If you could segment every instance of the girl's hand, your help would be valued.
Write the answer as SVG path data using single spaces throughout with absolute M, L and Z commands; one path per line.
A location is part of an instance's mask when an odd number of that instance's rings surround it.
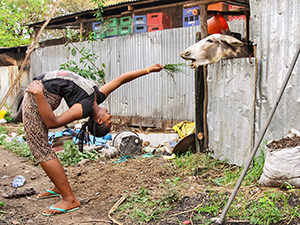
M 44 87 L 41 80 L 37 81 L 38 80 L 31 82 L 28 87 L 27 86 L 26 92 L 28 92 L 35 95 L 41 93 L 43 93 L 43 87 Z
M 150 72 L 160 72 L 163 68 L 163 66 L 159 64 L 157 64 L 150 66 L 149 69 Z

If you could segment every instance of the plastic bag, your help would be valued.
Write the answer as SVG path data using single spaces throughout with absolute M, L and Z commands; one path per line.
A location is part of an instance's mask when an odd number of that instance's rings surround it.
M 195 131 L 195 124 L 194 122 L 184 121 L 182 122 L 181 122 L 173 126 L 172 128 L 180 137 L 182 139 L 190 134 L 194 133 Z

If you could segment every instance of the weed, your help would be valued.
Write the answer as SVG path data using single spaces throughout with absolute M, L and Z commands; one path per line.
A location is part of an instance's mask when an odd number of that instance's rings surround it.
M 201 206 L 197 207 L 197 212 L 200 213 L 205 213 L 215 215 L 225 206 L 227 199 L 227 195 L 226 197 L 224 193 L 217 193 L 216 191 L 210 190 L 205 191 L 209 193 L 209 201 L 205 201 Z
M 166 182 L 160 185 L 164 191 L 162 195 L 155 199 L 151 197 L 151 192 L 147 189 L 142 186 L 138 193 L 133 193 L 126 201 L 126 203 L 119 207 L 118 211 L 129 215 L 129 218 L 136 223 L 143 224 L 153 220 L 157 220 L 161 219 L 161 215 L 167 211 L 171 209 L 173 204 L 181 199 L 178 189 L 180 187 L 179 182 L 181 178 L 176 176 L 174 179 L 167 179 Z
M 196 172 L 198 168 L 197 157 L 199 157 L 199 155 L 195 155 L 189 151 L 184 154 L 174 159 L 173 163 L 176 167 L 177 168 L 184 172 L 184 174 L 190 174 L 190 175 L 195 173 Z
M 123 211 L 130 210 L 129 217 L 133 220 L 131 221 L 136 221 L 141 224 L 144 222 L 148 222 L 151 220 L 160 218 L 156 215 L 160 213 L 156 210 L 157 206 L 157 205 L 150 197 L 151 192 L 147 189 L 142 186 L 139 191 L 138 193 L 133 193 L 126 201 L 126 203 L 118 208 L 118 211 Z
M 63 166 L 73 165 L 78 163 L 79 162 L 84 159 L 89 159 L 94 160 L 98 159 L 99 155 L 98 152 L 94 151 L 92 151 L 90 152 L 85 150 L 82 152 L 79 151 L 78 148 L 73 141 L 69 140 L 64 143 L 64 150 L 63 152 L 59 152 L 57 155 L 61 162 Z
M 180 177 L 174 177 L 176 178 L 166 180 L 166 183 L 160 185 L 165 189 L 166 192 L 160 197 L 160 200 L 159 205 L 161 206 L 170 208 L 172 204 L 182 199 L 182 198 L 179 193 L 179 191 L 180 185 L 178 184 L 181 179 Z
M 253 184 L 254 181 L 256 185 L 263 171 L 265 157 L 263 149 L 261 149 L 261 151 L 259 155 L 254 159 L 253 167 L 249 169 L 245 177 L 242 185 L 245 186 L 249 186 Z M 240 176 L 241 173 L 243 168 L 242 167 L 234 166 L 230 166 L 225 169 L 225 175 L 222 177 L 215 179 L 213 182 L 219 186 L 225 186 L 234 185 L 237 181 Z
M 259 156 L 257 156 L 254 160 L 253 166 L 247 173 L 244 179 L 244 185 L 251 185 L 254 181 L 257 183 L 263 171 L 265 159 L 265 156 L 264 151 L 261 147 Z
M 226 176 L 220 177 L 214 180 L 214 183 L 218 185 L 219 186 L 227 186 L 235 184 L 235 183 L 238 179 L 241 173 L 242 169 L 240 167 L 234 166 L 230 166 L 226 168 L 225 169 L 225 175 Z
M 33 157 L 27 144 L 28 143 L 20 143 L 20 142 L 16 140 L 6 141 L 7 135 L 9 131 L 5 126 L 0 126 L 0 145 L 18 155 L 22 157 L 26 157 L 30 159 L 33 159 Z
M 280 201 L 283 201 L 283 206 L 284 208 L 287 204 L 287 200 L 284 195 L 283 195 L 276 193 L 265 193 L 264 196 L 257 201 L 252 203 L 247 210 L 247 213 L 251 223 L 256 224 L 262 224 L 267 225 L 278 222 L 284 218 L 281 211 L 280 210 L 277 206 L 276 203 Z
M 197 214 L 197 215 L 193 217 L 193 221 L 198 222 L 197 224 L 205 225 L 209 225 L 213 223 L 213 221 L 207 219 L 202 217 L 201 214 Z M 181 222 L 180 224 L 182 224 Z M 200 222 L 202 223 L 199 223 Z
M 34 159 L 32 155 L 28 145 L 26 144 L 28 143 L 20 143 L 20 142 L 16 140 L 11 140 L 13 141 L 5 142 L 7 141 L 2 142 L 3 147 L 7 148 L 8 149 L 12 152 L 22 157 L 24 157 L 28 158 L 32 160 Z
M 178 63 L 176 64 L 165 64 L 163 67 L 164 69 L 168 74 L 169 75 L 173 77 L 174 77 L 174 73 L 181 72 L 183 71 L 179 68 L 186 66 L 189 66 L 186 64 L 182 63 Z

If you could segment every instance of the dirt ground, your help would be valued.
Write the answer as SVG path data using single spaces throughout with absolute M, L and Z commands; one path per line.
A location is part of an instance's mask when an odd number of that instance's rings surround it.
M 267 147 L 270 149 L 277 149 L 290 148 L 298 146 L 300 146 L 300 138 L 299 136 L 295 136 L 293 137 L 287 137 L 277 140 L 275 140 L 268 144 Z
M 40 166 L 33 165 L 31 161 L 21 158 L 6 150 L 0 147 L 1 160 L 0 163 L 0 201 L 6 203 L 0 209 L 6 212 L 0 219 L 0 224 L 23 224 L 34 225 L 53 224 L 57 225 L 94 224 L 100 224 L 104 225 L 113 224 L 107 215 L 117 201 L 125 194 L 131 194 L 139 191 L 142 186 L 150 190 L 158 197 L 162 191 L 160 184 L 167 179 L 172 179 L 180 174 L 175 170 L 170 161 L 160 157 L 144 158 L 140 157 L 119 163 L 113 163 L 117 159 L 111 160 L 107 160 L 89 161 L 80 166 L 71 166 L 66 168 L 66 172 L 72 187 L 76 195 L 82 204 L 80 210 L 65 214 L 48 217 L 43 216 L 42 212 L 51 205 L 58 201 L 58 198 L 52 198 L 40 200 L 36 198 L 36 194 L 29 196 L 8 199 L 1 196 L 15 190 L 10 184 L 17 175 L 23 175 L 26 179 L 25 185 L 16 191 L 21 191 L 25 189 L 33 188 L 38 193 L 42 192 L 52 187 L 51 183 Z M 212 184 L 210 179 L 205 179 L 208 177 L 212 178 L 214 175 L 208 172 L 200 176 L 194 175 L 183 176 L 180 182 L 184 185 L 179 194 L 184 197 L 171 211 L 167 212 L 165 218 L 158 222 L 149 222 L 150 225 L 161 224 L 165 225 L 180 224 L 178 221 L 183 221 L 189 219 L 193 212 L 190 212 L 173 217 L 168 216 L 192 209 L 202 202 L 207 201 L 207 195 L 204 190 Z M 126 225 L 134 224 L 127 216 L 111 215 Z M 268 188 L 263 187 L 253 187 L 253 193 L 261 193 Z M 226 224 L 250 224 L 249 222 L 243 221 L 230 221 Z M 295 207 L 300 203 L 299 197 L 295 197 Z M 290 225 L 300 224 L 300 221 L 290 221 Z M 207 215 L 207 218 L 217 217 L 215 215 Z M 232 190 L 226 190 L 230 196 Z M 277 223 L 282 225 L 287 223 Z

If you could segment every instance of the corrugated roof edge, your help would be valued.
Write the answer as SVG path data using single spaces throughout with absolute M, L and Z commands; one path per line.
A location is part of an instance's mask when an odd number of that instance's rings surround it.
M 105 7 L 113 6 L 117 5 L 122 4 L 133 2 L 138 2 L 143 0 L 123 0 L 125 1 L 121 1 L 114 3 L 108 4 L 106 5 L 105 3 Z
M 69 13 L 55 17 L 51 18 L 53 19 L 57 19 L 68 16 L 79 14 L 86 12 L 91 12 L 95 11 L 95 13 L 98 9 L 99 8 L 96 8 L 92 9 L 88 9 L 77 12 Z M 105 4 L 104 9 L 107 8 L 114 6 L 126 4 L 132 2 L 141 2 L 146 0 L 126 0 L 126 1 L 114 4 L 106 5 Z M 34 22 L 34 23 L 27 24 L 27 26 L 33 26 L 33 25 L 45 22 L 47 20 L 43 20 L 43 21 Z

